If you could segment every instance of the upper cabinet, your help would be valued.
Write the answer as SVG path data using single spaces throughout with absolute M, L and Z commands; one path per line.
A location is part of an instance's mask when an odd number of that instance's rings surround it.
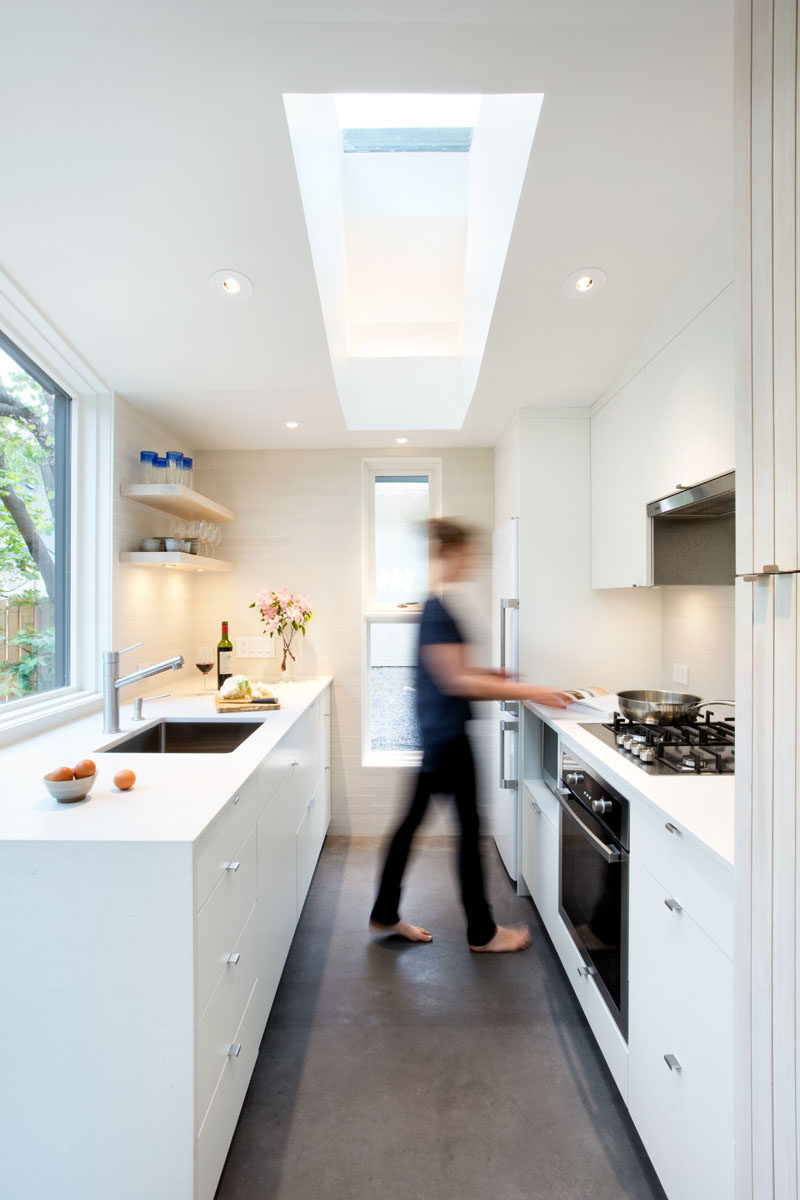
M 733 287 L 729 285 L 635 374 L 591 419 L 592 524 L 592 585 L 595 589 L 647 586 L 652 582 L 647 504 L 663 495 L 734 468 L 735 455 L 734 400 Z

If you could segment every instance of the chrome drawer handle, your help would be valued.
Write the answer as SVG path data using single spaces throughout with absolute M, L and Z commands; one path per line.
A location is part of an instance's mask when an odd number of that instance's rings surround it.
M 233 804 L 237 806 L 240 801 L 240 796 L 238 795 L 234 797 Z
M 227 1053 L 227 1057 L 238 1057 L 240 1053 L 242 1048 L 240 1043 L 234 1043 L 229 1046 Z
M 233 952 L 227 956 L 226 962 L 230 964 L 235 965 L 239 962 L 240 958 L 240 952 Z
M 578 975 L 586 978 L 590 977 L 596 973 L 596 971 L 594 967 L 590 965 L 585 965 L 577 968 Z
M 231 861 L 226 864 L 225 869 L 228 871 L 236 871 L 240 868 L 240 863 L 237 859 L 237 861 Z
M 538 803 L 534 800 L 530 800 L 530 805 L 533 811 L 538 814 L 541 814 L 542 810 Z
M 681 1065 L 674 1054 L 669 1053 L 664 1055 L 664 1060 L 671 1071 L 681 1071 Z
M 670 822 L 665 822 L 665 829 L 671 834 L 675 834 L 680 835 L 680 831 L 675 825 Z
M 309 800 L 306 805 L 307 810 L 311 810 L 315 807 L 318 797 L 316 791 Z
M 672 898 L 668 898 L 663 901 L 665 905 L 671 912 L 678 913 L 683 911 L 681 904 L 676 900 Z
M 299 761 L 293 761 L 291 762 L 290 763 L 290 767 L 293 768 L 299 767 L 300 765 Z

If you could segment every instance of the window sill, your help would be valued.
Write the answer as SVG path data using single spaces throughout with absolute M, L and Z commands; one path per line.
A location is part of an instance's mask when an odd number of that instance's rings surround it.
M 99 693 L 81 692 L 70 692 L 48 699 L 44 698 L 39 702 L 5 714 L 0 713 L 0 747 L 6 746 L 78 719 L 102 707 L 102 697 Z
M 384 767 L 394 769 L 402 768 L 413 769 L 418 767 L 422 760 L 422 752 L 392 752 L 388 751 L 382 752 L 374 751 L 362 755 L 362 767 L 369 768 Z

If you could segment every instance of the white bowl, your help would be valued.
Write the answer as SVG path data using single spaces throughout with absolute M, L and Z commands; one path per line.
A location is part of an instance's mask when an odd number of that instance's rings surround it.
M 45 786 L 53 797 L 60 802 L 72 802 L 84 799 L 91 790 L 97 777 L 97 773 L 90 776 L 63 781 L 43 780 Z
M 183 539 L 169 537 L 165 539 L 166 549 L 168 552 L 183 551 L 184 541 Z

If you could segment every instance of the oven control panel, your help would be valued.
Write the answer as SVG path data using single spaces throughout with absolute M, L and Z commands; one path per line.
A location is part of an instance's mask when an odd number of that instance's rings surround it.
M 616 790 L 570 752 L 562 751 L 561 776 L 563 789 L 573 795 L 627 850 L 628 844 L 629 804 Z

